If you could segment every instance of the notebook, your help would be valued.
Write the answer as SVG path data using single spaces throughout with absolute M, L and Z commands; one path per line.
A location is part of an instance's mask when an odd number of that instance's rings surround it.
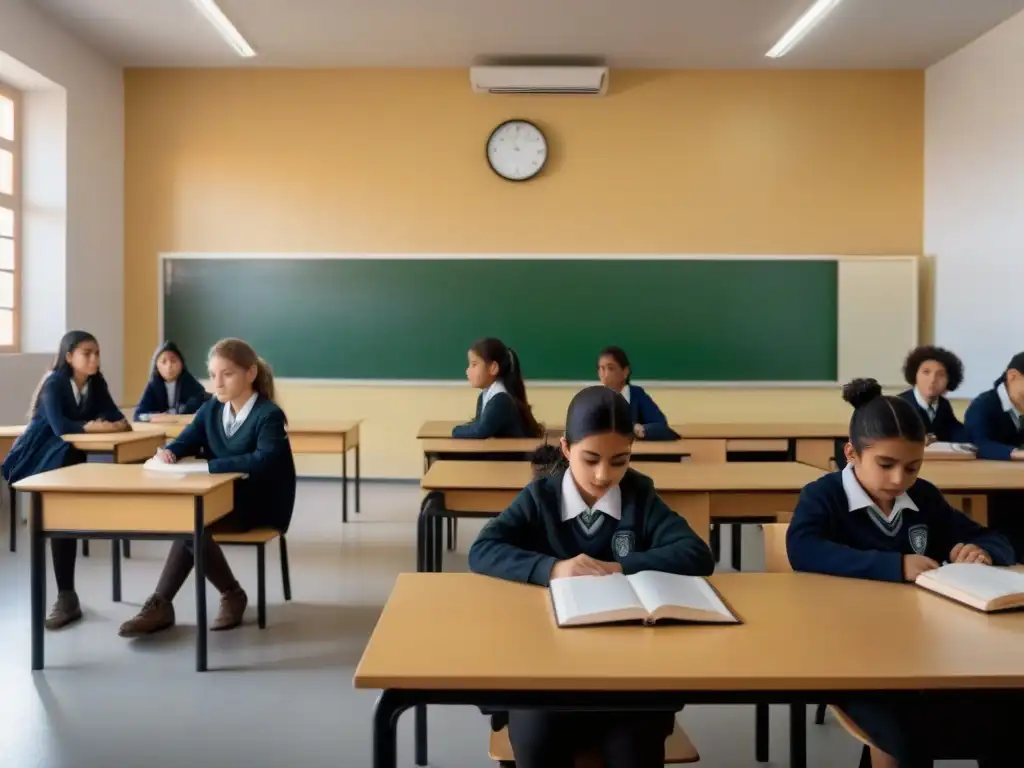
M 654 571 L 644 571 L 627 576 L 622 574 L 572 577 L 552 580 L 549 587 L 556 621 L 560 627 L 565 627 L 638 621 L 648 625 L 663 620 L 692 622 L 739 623 L 737 617 L 731 612 L 705 578 Z
M 206 460 L 193 459 L 191 458 L 182 459 L 175 463 L 166 463 L 154 457 L 152 457 L 144 463 L 143 468 L 149 471 L 161 472 L 180 475 L 185 474 L 208 474 L 209 472 Z
M 977 450 L 975 445 L 968 443 L 934 442 L 927 446 L 925 450 L 926 457 L 930 453 L 934 454 L 949 453 L 976 454 Z
M 915 581 L 917 585 L 984 612 L 991 612 L 1024 607 L 1024 573 L 1003 568 L 973 563 L 954 563 L 920 574 Z

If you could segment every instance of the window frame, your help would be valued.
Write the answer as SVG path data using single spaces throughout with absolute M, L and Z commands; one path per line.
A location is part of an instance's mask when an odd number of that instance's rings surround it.
M 8 140 L 0 135 L 0 148 L 11 152 L 13 159 L 13 193 L 9 195 L 0 191 L 0 206 L 12 210 L 14 214 L 13 233 L 13 253 L 12 344 L 0 344 L 0 354 L 16 353 L 20 351 L 21 289 L 21 260 L 23 231 L 22 205 L 23 191 L 21 174 L 23 141 L 23 126 L 22 115 L 23 101 L 21 92 L 0 80 L 0 95 L 12 101 L 14 105 L 14 140 Z

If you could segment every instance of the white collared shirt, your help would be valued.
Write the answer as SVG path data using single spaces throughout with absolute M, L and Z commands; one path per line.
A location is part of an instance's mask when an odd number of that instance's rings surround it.
M 491 399 L 498 393 L 507 393 L 507 390 L 505 386 L 501 381 L 496 379 L 483 393 L 481 405 L 481 414 Z
M 233 409 L 231 403 L 226 403 L 223 410 L 223 427 L 226 435 L 230 438 L 236 433 L 252 410 L 258 397 L 258 393 L 254 393 L 246 402 L 236 415 Z
M 74 398 L 77 406 L 80 406 L 83 399 L 88 395 L 89 385 L 88 379 L 80 391 L 74 379 L 71 379 L 70 381 Z
M 177 382 L 175 381 L 164 381 L 167 396 L 168 410 L 174 410 L 177 404 L 176 400 Z
M 597 500 L 593 507 L 589 507 L 583 499 L 572 476 L 571 470 L 566 470 L 563 477 L 561 503 L 561 520 L 565 522 L 574 519 L 584 512 L 591 510 L 601 512 L 617 520 L 621 520 L 621 490 L 619 485 L 609 489 L 601 498 Z
M 842 481 L 850 512 L 856 512 L 866 510 L 885 524 L 883 531 L 892 535 L 899 530 L 899 525 L 901 513 L 904 509 L 918 511 L 918 507 L 907 493 L 903 493 L 894 500 L 892 511 L 887 515 L 880 510 L 858 481 L 855 474 L 853 464 L 848 464 L 842 472 Z
M 626 384 L 620 392 L 620 393 L 627 403 L 630 403 L 630 394 L 631 388 L 629 384 Z
M 1002 407 L 1005 412 L 1009 413 L 1017 429 L 1020 430 L 1022 426 L 1022 414 L 1011 401 L 1009 395 L 1005 382 L 999 384 L 996 390 L 1000 400 Z
M 929 403 L 915 386 L 913 392 L 918 405 L 928 414 L 930 421 L 934 421 L 937 414 L 938 406 L 938 398 L 935 403 Z

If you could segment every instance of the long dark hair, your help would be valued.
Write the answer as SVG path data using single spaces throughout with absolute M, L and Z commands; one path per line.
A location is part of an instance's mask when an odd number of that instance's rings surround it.
M 167 340 L 157 347 L 153 355 L 151 363 L 151 372 L 150 377 L 152 381 L 159 382 L 163 380 L 157 368 L 157 363 L 160 356 L 165 352 L 169 352 L 175 354 L 181 362 L 182 368 L 180 377 L 190 373 L 184 357 L 179 348 L 174 342 Z
M 568 407 L 564 437 L 567 444 L 571 445 L 591 435 L 612 432 L 632 438 L 634 434 L 634 425 L 631 417 L 630 406 L 622 395 L 601 385 L 595 385 L 583 389 L 574 396 Z
M 92 334 L 82 330 L 73 330 L 68 332 L 61 338 L 55 358 L 50 368 L 46 371 L 32 394 L 28 416 L 30 421 L 36 414 L 42 389 L 47 379 L 55 373 L 63 374 L 70 377 L 71 368 L 68 358 L 80 344 L 90 342 L 98 344 L 96 337 Z M 97 373 L 89 377 L 88 385 L 95 383 L 106 388 L 106 381 L 98 369 Z
M 530 459 L 533 479 L 545 477 L 554 475 L 568 467 L 568 462 L 559 446 L 553 445 L 544 445 L 535 450 Z
M 626 353 L 621 347 L 615 346 L 608 346 L 599 353 L 599 362 L 602 357 L 608 356 L 613 358 L 622 369 L 629 369 L 629 372 L 626 376 L 625 381 L 627 385 L 630 383 L 632 372 L 629 359 Z
M 497 377 L 502 383 L 516 405 L 522 422 L 530 436 L 540 436 L 543 431 L 532 413 L 532 409 L 528 402 L 525 385 L 520 367 L 519 359 L 515 351 L 496 338 L 488 337 L 476 341 L 470 349 L 488 364 L 496 363 L 499 369 Z
M 903 398 L 883 395 L 881 385 L 874 379 L 856 379 L 843 386 L 843 398 L 854 407 L 849 429 L 850 442 L 858 454 L 878 440 L 902 438 L 912 442 L 924 444 L 926 440 L 926 428 L 915 406 Z

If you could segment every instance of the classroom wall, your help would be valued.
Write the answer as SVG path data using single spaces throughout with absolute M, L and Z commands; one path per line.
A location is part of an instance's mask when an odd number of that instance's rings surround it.
M 103 367 L 116 398 L 121 395 L 123 379 L 124 305 L 119 299 L 124 293 L 124 214 L 123 83 L 121 69 L 85 46 L 25 0 L 0 0 L 0 77 L 18 87 L 31 89 L 24 101 L 26 123 L 24 223 L 33 228 L 25 232 L 23 304 L 23 347 L 25 354 L 0 356 L 0 423 L 23 422 L 30 395 L 52 357 L 65 327 L 82 327 L 94 332 L 101 340 Z
M 1015 353 L 1024 348 L 1024 302 L 1020 301 L 1024 284 L 1024 56 L 1024 13 L 1020 13 L 926 71 L 926 125 L 925 249 L 934 256 L 936 271 L 936 340 L 956 350 L 964 359 L 967 372 L 961 394 L 971 396 L 989 387 Z
M 140 393 L 157 335 L 157 258 L 161 251 L 509 252 L 873 254 L 920 254 L 922 241 L 924 87 L 922 72 L 614 71 L 606 98 L 492 97 L 471 94 L 466 70 L 128 70 L 125 75 L 126 187 L 125 331 L 127 392 Z M 291 417 L 365 418 L 363 469 L 368 477 L 418 477 L 422 466 L 413 435 L 421 421 L 471 416 L 475 394 L 467 388 L 351 387 L 283 384 L 281 396 Z M 671 419 L 771 418 L 783 412 L 830 419 L 848 414 L 834 390 L 654 390 Z M 485 166 L 484 143 L 492 127 L 509 117 L 529 117 L 546 129 L 551 147 L 550 168 L 527 185 L 502 182 Z M 530 394 L 540 418 L 562 422 L 571 389 L 533 389 Z M 557 321 L 558 307 L 537 307 Z

